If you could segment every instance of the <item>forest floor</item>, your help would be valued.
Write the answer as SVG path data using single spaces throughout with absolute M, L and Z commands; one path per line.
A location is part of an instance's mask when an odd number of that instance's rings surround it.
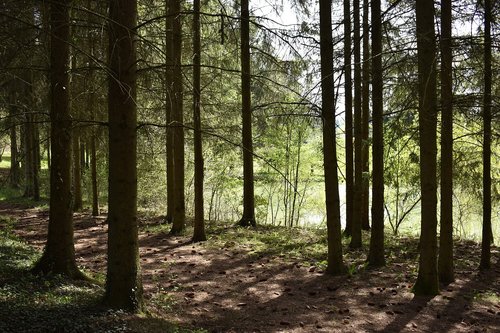
M 492 249 L 493 268 L 489 271 L 478 273 L 480 245 L 469 241 L 457 241 L 455 250 L 456 260 L 456 281 L 442 288 L 440 295 L 433 297 L 415 297 L 412 290 L 417 270 L 417 239 L 409 237 L 387 237 L 387 266 L 379 269 L 365 268 L 366 250 L 346 251 L 345 257 L 349 270 L 349 275 L 334 277 L 324 274 L 326 252 L 324 231 L 296 229 L 262 226 L 252 229 L 208 223 L 208 242 L 192 244 L 189 236 L 169 236 L 169 227 L 158 217 L 140 217 L 140 250 L 147 314 L 140 316 L 100 309 L 97 305 L 102 293 L 106 262 L 106 217 L 93 218 L 87 213 L 76 213 L 74 219 L 77 263 L 86 274 L 101 282 L 99 286 L 83 282 L 72 283 L 56 278 L 51 279 L 30 277 L 26 271 L 42 250 L 45 242 L 48 216 L 47 210 L 0 200 L 0 291 L 0 331 L 5 332 L 322 332 L 500 332 L 500 254 L 497 246 Z M 16 242 L 5 241 L 14 237 Z

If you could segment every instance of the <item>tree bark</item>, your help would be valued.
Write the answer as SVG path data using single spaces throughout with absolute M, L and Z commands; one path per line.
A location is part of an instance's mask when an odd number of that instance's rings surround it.
M 194 170 L 195 195 L 194 204 L 195 215 L 194 218 L 194 227 L 193 242 L 205 241 L 206 239 L 204 220 L 203 180 L 204 176 L 204 165 L 202 145 L 201 110 L 200 106 L 201 100 L 201 39 L 200 35 L 201 31 L 200 24 L 200 0 L 194 0 L 193 7 L 194 14 L 193 19 L 193 109 L 194 131 Z
M 333 71 L 333 47 L 331 13 L 331 0 L 320 0 L 320 48 L 321 70 L 322 110 L 323 132 L 323 146 L 324 164 L 325 184 L 326 206 L 327 230 L 328 234 L 328 260 L 327 273 L 332 274 L 341 274 L 345 272 L 342 254 L 340 210 L 340 202 L 338 184 L 337 161 L 335 123 L 335 105 Z
M 384 246 L 384 156 L 383 111 L 383 78 L 382 55 L 382 35 L 381 4 L 381 0 L 372 0 L 371 10 L 372 16 L 372 71 L 373 75 L 372 88 L 372 120 L 373 135 L 372 158 L 373 179 L 372 182 L 372 223 L 370 243 L 368 258 L 368 264 L 375 267 L 385 265 Z
M 17 135 L 16 117 L 17 113 L 16 98 L 12 96 L 11 100 L 11 104 L 9 109 L 10 137 L 10 141 L 11 161 L 9 183 L 11 187 L 15 188 L 19 188 L 20 180 L 20 172 L 18 152 Z M 15 96 L 15 93 L 12 94 Z
M 165 76 L 165 107 L 166 131 L 165 130 L 166 138 L 165 146 L 166 148 L 166 170 L 167 192 L 167 203 L 166 222 L 172 222 L 174 203 L 174 162 L 173 158 L 172 113 L 174 109 L 173 75 L 174 60 L 173 41 L 173 20 L 172 1 L 166 1 L 165 4 L 166 19 L 165 48 L 166 59 L 165 60 L 166 67 Z
M 414 287 L 415 295 L 436 295 L 439 291 L 437 264 L 437 239 L 436 235 L 437 223 L 437 200 L 436 159 L 437 151 L 436 138 L 437 116 L 436 75 L 436 57 L 434 23 L 434 2 L 430 0 L 419 0 L 416 4 L 417 40 L 418 64 L 419 119 L 420 165 L 421 199 L 421 227 L 419 268 L 417 280 Z
M 99 200 L 98 182 L 97 171 L 97 164 L 96 141 L 96 134 L 92 132 L 91 141 L 91 172 L 92 194 L 92 216 L 96 217 L 100 215 Z
M 173 197 L 172 226 L 170 234 L 179 234 L 183 232 L 185 228 L 185 196 L 184 192 L 185 176 L 184 136 L 183 103 L 182 53 L 182 45 L 181 6 L 182 0 L 172 0 L 172 13 L 174 14 L 173 23 L 173 37 L 172 41 L 173 57 L 173 92 L 174 100 L 172 116 L 173 129 L 172 127 L 173 137 L 172 141 L 173 147 Z
M 369 131 L 370 109 L 370 44 L 369 40 L 370 36 L 369 15 L 369 0 L 363 0 L 363 56 L 362 79 L 362 196 L 361 219 L 361 226 L 363 230 L 370 230 L 369 215 L 369 187 L 370 183 L 368 175 L 369 175 Z
M 354 37 L 353 42 L 354 64 L 354 165 L 354 190 L 353 219 L 351 233 L 351 241 L 349 245 L 350 248 L 362 248 L 361 221 L 362 197 L 362 135 L 362 126 L 361 121 L 362 117 L 361 80 L 361 55 L 360 48 L 361 44 L 360 31 L 360 4 L 359 0 L 353 0 L 353 13 Z
M 80 155 L 80 140 L 79 129 L 75 126 L 73 129 L 73 142 L 72 146 L 73 158 L 73 183 L 74 195 L 73 210 L 78 211 L 82 210 L 83 206 L 82 193 L 81 178 L 82 172 Z
M 68 91 L 69 81 L 68 71 L 69 53 L 69 1 L 51 1 L 50 13 L 51 19 L 50 65 L 51 106 L 50 110 L 51 130 L 51 150 L 50 201 L 49 220 L 47 242 L 42 256 L 32 269 L 35 274 L 46 274 L 50 273 L 67 275 L 71 278 L 84 278 L 83 274 L 79 271 L 76 264 L 73 235 L 71 177 L 71 120 L 69 108 L 69 95 Z
M 482 247 L 480 265 L 480 269 L 487 269 L 491 268 L 491 248 L 492 236 L 491 213 L 491 202 L 492 198 L 491 193 L 491 124 L 492 116 L 491 112 L 492 98 L 492 79 L 491 66 L 492 50 L 491 31 L 492 9 L 491 0 L 485 0 L 484 5 L 484 67 L 484 84 L 483 107 L 483 214 L 482 237 Z
M 139 259 L 137 207 L 136 132 L 137 121 L 136 108 L 136 37 L 135 32 L 137 13 L 137 5 L 135 0 L 110 0 L 109 19 L 109 82 L 108 105 L 109 133 L 109 164 L 108 205 L 109 209 L 108 218 L 108 259 L 106 285 L 104 303 L 113 308 L 124 309 L 130 311 L 141 311 L 143 307 L 143 292 Z
M 243 215 L 238 224 L 241 226 L 256 226 L 255 214 L 254 193 L 253 153 L 252 124 L 251 93 L 250 86 L 251 82 L 250 69 L 250 52 L 249 9 L 249 0 L 241 0 L 241 26 L 240 30 L 241 36 L 241 66 L 242 112 L 242 136 L 243 158 L 243 176 L 244 180 L 243 189 Z
M 352 82 L 352 76 L 351 53 L 352 49 L 351 36 L 351 23 L 350 0 L 344 0 L 343 6 L 344 14 L 344 73 L 345 81 L 344 85 L 345 103 L 345 144 L 346 168 L 345 172 L 346 186 L 346 226 L 344 232 L 345 236 L 351 236 L 352 232 L 352 227 L 354 207 L 354 167 L 353 162 L 354 158 L 353 139 L 353 124 L 352 105 L 353 101 Z
M 448 284 L 454 281 L 453 246 L 453 205 L 452 201 L 453 197 L 453 113 L 452 68 L 452 5 L 451 0 L 441 0 L 441 36 L 440 40 L 441 54 L 441 108 L 442 112 L 441 123 L 441 167 L 440 171 L 441 187 L 440 228 L 439 251 L 438 265 L 439 279 L 441 283 Z

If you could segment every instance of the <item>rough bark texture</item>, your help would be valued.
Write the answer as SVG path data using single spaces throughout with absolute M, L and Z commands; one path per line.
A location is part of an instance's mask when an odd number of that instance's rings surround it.
M 484 19 L 485 25 L 484 29 L 485 33 L 484 38 L 484 85 L 483 108 L 483 216 L 482 239 L 482 246 L 480 266 L 481 269 L 487 269 L 491 268 L 491 248 L 492 236 L 491 213 L 491 123 L 492 116 L 491 112 L 492 96 L 491 98 L 492 86 L 491 59 L 492 58 L 491 51 L 492 44 L 491 37 L 491 23 L 492 15 L 491 0 L 485 0 L 484 4 L 485 10 Z
M 80 142 L 79 130 L 76 126 L 73 129 L 73 142 L 72 146 L 73 156 L 73 181 L 74 197 L 73 210 L 78 211 L 82 210 L 83 206 L 82 193 L 81 179 L 82 171 L 81 165 Z
M 440 40 L 441 54 L 441 108 L 442 112 L 441 123 L 441 162 L 440 177 L 441 181 L 440 222 L 439 254 L 438 265 L 439 279 L 441 283 L 448 284 L 454 281 L 453 246 L 453 178 L 453 118 L 452 113 L 453 109 L 452 74 L 452 37 L 451 33 L 452 29 L 452 7 L 451 0 L 441 0 L 441 36 Z
M 100 216 L 99 199 L 98 184 L 97 169 L 97 165 L 96 142 L 96 134 L 92 132 L 91 141 L 91 172 L 92 194 L 92 216 Z
M 372 120 L 373 135 L 372 158 L 373 177 L 372 184 L 372 223 L 369 254 L 368 255 L 368 264 L 371 266 L 381 266 L 385 265 L 384 247 L 384 151 L 383 128 L 383 88 L 382 55 L 382 33 L 381 10 L 381 0 L 372 0 L 372 71 L 373 75 L 372 82 Z
M 9 176 L 9 185 L 14 188 L 18 188 L 20 183 L 20 170 L 18 153 L 17 134 L 17 128 L 15 119 L 17 113 L 16 98 L 12 96 L 11 103 L 9 110 L 10 134 L 10 142 L 11 162 Z M 12 94 L 15 96 L 15 93 Z
M 345 172 L 346 188 L 346 226 L 344 232 L 346 236 L 350 236 L 352 227 L 354 203 L 354 167 L 353 162 L 354 158 L 353 141 L 353 136 L 352 97 L 352 76 L 351 53 L 352 49 L 351 40 L 351 23 L 350 0 L 344 0 L 343 6 L 344 10 L 344 72 L 345 81 L 344 86 L 345 102 L 345 144 L 346 168 Z
M 370 36 L 369 15 L 369 0 L 363 0 L 363 56 L 362 79 L 362 180 L 362 196 L 361 219 L 361 226 L 363 230 L 370 230 L 369 215 L 369 186 L 370 184 L 368 175 L 369 173 L 369 135 L 370 101 L 370 44 L 369 40 Z
M 414 287 L 415 295 L 436 295 L 439 291 L 437 264 L 437 239 L 436 235 L 437 223 L 437 201 L 436 158 L 437 151 L 436 138 L 437 116 L 436 75 L 436 56 L 434 22 L 434 4 L 432 0 L 419 0 L 416 4 L 417 34 L 419 110 L 420 167 L 421 197 L 421 224 L 419 270 L 417 280 Z
M 353 15 L 354 35 L 353 42 L 354 64 L 354 190 L 353 219 L 352 223 L 350 248 L 359 248 L 362 246 L 361 227 L 362 192 L 362 139 L 361 134 L 362 130 L 361 117 L 361 109 L 362 105 L 361 92 L 361 55 L 360 48 L 361 44 L 360 31 L 360 4 L 359 0 L 353 0 Z
M 68 72 L 69 50 L 69 1 L 53 1 L 50 8 L 51 16 L 50 71 L 51 101 L 50 113 L 51 127 L 51 149 L 50 206 L 47 242 L 42 256 L 32 269 L 35 274 L 46 274 L 50 273 L 67 275 L 71 278 L 84 278 L 76 266 L 73 236 L 71 179 L 71 120 L 69 110 L 69 98 L 68 89 L 69 81 Z
M 321 69 L 322 109 L 323 133 L 323 147 L 324 163 L 326 206 L 326 210 L 328 241 L 328 258 L 327 273 L 332 274 L 341 274 L 345 272 L 345 267 L 343 262 L 341 236 L 340 205 L 338 182 L 336 142 L 335 123 L 335 107 L 333 69 L 333 50 L 331 12 L 331 1 L 327 0 L 320 0 L 320 47 Z
M 250 82 L 251 84 L 250 67 L 250 48 L 249 41 L 250 37 L 249 26 L 249 0 L 241 0 L 241 62 L 242 106 L 242 136 L 243 158 L 243 176 L 244 180 L 243 197 L 243 215 L 238 224 L 242 226 L 256 226 L 254 200 L 254 185 L 253 162 L 252 116 Z
M 195 195 L 194 204 L 195 208 L 193 242 L 206 241 L 204 219 L 203 181 L 204 177 L 204 165 L 202 145 L 201 110 L 200 106 L 201 100 L 201 70 L 200 66 L 201 58 L 200 15 L 200 0 L 194 0 L 193 7 L 193 96 L 193 109 L 194 131 L 194 157 L 195 161 L 194 170 Z
M 40 149 L 37 149 L 36 128 L 36 117 L 32 109 L 34 107 L 33 90 L 33 82 L 32 73 L 26 70 L 23 76 L 24 95 L 23 97 L 25 106 L 24 113 L 25 122 L 24 125 L 24 163 L 23 163 L 25 175 L 25 187 L 23 196 L 36 200 L 40 200 L 39 183 L 39 173 L 37 152 L 38 154 Z
M 173 94 L 174 100 L 171 120 L 173 124 L 172 132 L 173 132 L 172 144 L 173 150 L 173 196 L 172 225 L 171 234 L 179 234 L 183 232 L 185 228 L 185 196 L 184 191 L 185 179 L 184 132 L 183 101 L 182 52 L 182 45 L 181 6 L 182 0 L 174 0 L 172 3 L 172 13 L 174 14 L 173 25 L 173 37 L 172 42 L 173 62 Z
M 139 260 L 138 239 L 137 202 L 136 138 L 136 52 L 134 27 L 136 26 L 137 9 L 136 0 L 111 0 L 109 12 L 109 68 L 110 72 L 109 81 L 108 106 L 109 130 L 109 144 L 108 225 L 108 257 L 106 286 L 104 303 L 110 307 L 134 311 L 141 311 L 143 304 L 141 274 Z
M 166 57 L 165 61 L 166 65 L 165 82 L 165 103 L 166 135 L 166 170 L 167 192 L 167 203 L 166 222 L 172 222 L 174 202 L 174 176 L 173 145 L 172 114 L 174 107 L 173 78 L 174 55 L 173 46 L 173 15 L 171 1 L 165 1 L 166 22 L 165 45 L 165 51 Z

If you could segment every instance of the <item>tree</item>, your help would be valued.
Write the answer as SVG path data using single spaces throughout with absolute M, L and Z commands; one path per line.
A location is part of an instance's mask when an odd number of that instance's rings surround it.
M 135 0 L 110 0 L 109 15 L 109 85 L 108 100 L 109 142 L 108 225 L 108 260 L 104 303 L 110 307 L 134 311 L 140 311 L 143 306 L 143 295 L 138 245 L 136 146 L 137 142 L 136 133 L 137 120 L 136 109 L 136 36 L 135 31 L 137 15 L 137 5 Z
M 351 40 L 351 23 L 350 0 L 344 0 L 343 4 L 344 16 L 344 73 L 345 81 L 344 85 L 345 105 L 345 148 L 346 168 L 345 172 L 346 186 L 346 221 L 345 236 L 352 236 L 352 228 L 354 208 L 354 167 L 353 162 L 354 158 L 353 139 L 352 99 L 353 101 L 352 90 L 352 76 L 351 53 L 352 49 Z
M 491 248 L 492 236 L 491 213 L 491 122 L 492 117 L 491 110 L 492 98 L 491 94 L 492 90 L 491 55 L 492 42 L 491 39 L 491 31 L 492 9 L 491 0 L 484 0 L 484 81 L 483 104 L 483 212 L 482 239 L 480 269 L 489 269 L 491 266 Z
M 83 274 L 79 271 L 76 264 L 73 235 L 71 180 L 71 119 L 69 109 L 69 78 L 68 74 L 70 22 L 69 15 L 69 1 L 52 1 L 50 8 L 50 26 L 51 30 L 50 47 L 50 90 L 51 150 L 50 203 L 48 233 L 46 245 L 42 256 L 31 270 L 36 274 L 46 274 L 50 273 L 67 275 L 71 278 L 84 278 Z
M 453 119 L 452 62 L 452 37 L 451 33 L 452 25 L 452 9 L 451 0 L 443 0 L 441 3 L 441 36 L 440 40 L 441 54 L 441 110 L 442 114 L 441 121 L 441 167 L 440 171 L 441 187 L 440 231 L 439 248 L 438 269 L 440 282 L 448 284 L 454 281 L 453 246 L 453 138 Z
M 79 211 L 83 209 L 82 186 L 81 187 L 82 177 L 82 153 L 80 143 L 80 134 L 81 132 L 78 124 L 73 124 L 72 143 L 73 165 L 72 163 L 73 193 L 74 198 L 73 201 L 73 211 Z M 76 71 L 77 65 L 77 55 L 73 54 L 71 58 L 71 63 L 72 71 Z M 71 108 L 72 108 L 73 118 L 79 119 L 79 113 L 78 106 L 73 104 Z M 76 85 L 76 78 L 71 77 L 70 80 L 74 88 Z
M 171 4 L 172 6 L 171 11 L 174 16 L 173 20 L 172 29 L 173 81 L 173 107 L 171 115 L 172 130 L 173 164 L 173 199 L 172 222 L 171 234 L 179 234 L 183 232 L 185 228 L 185 179 L 184 130 L 183 103 L 183 85 L 182 62 L 182 27 L 181 22 L 182 18 L 181 11 L 181 6 L 182 0 L 173 0 Z
M 201 60 L 200 13 L 200 0 L 194 0 L 193 7 L 193 80 L 193 109 L 194 131 L 194 136 L 195 180 L 195 205 L 194 228 L 193 241 L 205 241 L 206 237 L 204 225 L 204 210 L 203 189 L 204 167 L 202 143 L 201 116 L 201 79 L 200 64 Z
M 345 267 L 343 262 L 342 253 L 340 213 L 340 202 L 338 184 L 335 119 L 335 105 L 333 71 L 333 47 L 331 13 L 331 1 L 327 0 L 320 0 L 320 50 L 321 72 L 322 119 L 323 125 L 323 149 L 326 203 L 326 212 L 328 239 L 328 261 L 327 272 L 330 274 L 341 274 L 345 272 Z
M 14 188 L 18 188 L 20 183 L 20 170 L 18 153 L 17 130 L 15 119 L 17 112 L 16 97 L 16 93 L 12 92 L 9 109 L 9 114 L 10 132 L 9 130 L 10 138 L 11 164 L 10 168 L 9 177 L 9 185 Z
M 360 30 L 360 4 L 359 0 L 353 0 L 354 34 L 353 44 L 354 62 L 354 188 L 353 219 L 351 231 L 351 241 L 349 245 L 350 248 L 361 248 L 362 244 L 361 225 L 362 193 L 362 136 L 362 126 L 361 121 L 362 117 L 361 74 L 361 53 L 360 49 L 361 45 Z
M 369 253 L 367 261 L 370 266 L 381 266 L 385 265 L 384 247 L 384 144 L 383 121 L 383 78 L 382 55 L 382 33 L 381 10 L 381 0 L 372 0 L 371 10 L 372 20 L 372 115 L 373 138 L 372 155 L 373 170 L 372 191 L 372 224 Z
M 165 1 L 166 24 L 165 29 L 165 63 L 166 67 L 165 74 L 165 119 L 167 124 L 165 133 L 166 137 L 165 145 L 166 151 L 166 169 L 167 191 L 167 203 L 166 222 L 172 222 L 173 211 L 174 207 L 174 171 L 173 148 L 172 121 L 172 114 L 174 107 L 173 76 L 174 59 L 173 40 L 173 20 L 172 1 Z
M 250 50 L 249 7 L 249 0 L 241 0 L 241 25 L 240 29 L 241 39 L 241 85 L 242 107 L 242 139 L 243 161 L 243 176 L 244 180 L 243 191 L 243 215 L 238 224 L 241 226 L 256 226 L 255 213 L 253 158 L 252 121 L 251 97 Z
M 370 36 L 369 13 L 370 3 L 369 5 L 370 0 L 363 0 L 363 56 L 362 79 L 362 152 L 362 196 L 361 219 L 361 226 L 363 230 L 370 230 L 369 217 L 369 193 L 370 183 L 368 175 L 369 173 L 369 131 L 370 109 L 370 44 L 369 40 Z
M 419 128 L 420 156 L 421 211 L 421 224 L 419 270 L 417 280 L 414 287 L 415 295 L 436 295 L 439 291 L 437 264 L 437 239 L 436 235 L 437 223 L 437 201 L 436 158 L 437 151 L 436 142 L 437 107 L 436 84 L 436 61 L 434 19 L 434 2 L 430 0 L 421 0 L 416 3 L 416 15 L 418 66 Z

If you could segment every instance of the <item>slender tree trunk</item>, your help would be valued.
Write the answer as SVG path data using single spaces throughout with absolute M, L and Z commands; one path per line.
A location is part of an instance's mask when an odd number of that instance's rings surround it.
M 100 215 L 98 182 L 97 167 L 97 149 L 96 145 L 97 135 L 97 130 L 95 125 L 90 130 L 90 166 L 91 176 L 92 198 L 92 216 L 96 217 Z M 96 103 L 96 95 L 94 90 L 92 89 L 88 95 L 88 107 L 92 121 L 95 121 L 97 116 Z M 95 41 L 89 32 L 88 37 L 90 41 L 90 53 L 93 58 L 96 55 L 95 48 Z M 95 79 L 94 70 L 90 68 L 87 79 L 91 85 L 95 84 Z M 89 22 L 92 22 L 92 14 L 89 12 Z M 91 0 L 88 0 L 88 7 L 91 8 Z
M 418 67 L 419 89 L 419 122 L 420 156 L 421 206 L 421 224 L 419 268 L 417 280 L 414 287 L 415 295 L 436 295 L 439 291 L 437 264 L 437 239 L 436 235 L 437 223 L 437 200 L 436 159 L 437 151 L 436 138 L 437 116 L 436 75 L 436 57 L 434 23 L 434 2 L 430 0 L 419 0 L 416 4 L 417 34 Z
M 440 233 L 438 266 L 439 278 L 440 282 L 448 284 L 454 281 L 453 246 L 453 209 L 452 205 L 453 193 L 453 119 L 452 110 L 453 106 L 452 77 L 452 7 L 451 0 L 441 0 L 441 37 L 440 41 L 441 53 L 441 108 L 442 112 L 441 123 L 441 167 L 440 171 L 441 185 Z
M 370 230 L 369 217 L 369 184 L 370 184 L 368 175 L 369 173 L 369 135 L 370 101 L 370 49 L 369 36 L 370 32 L 369 19 L 369 0 L 363 0 L 363 53 L 362 84 L 362 196 L 361 219 L 361 226 L 363 230 Z
M 11 159 L 10 174 L 9 183 L 11 187 L 15 188 L 19 188 L 20 178 L 20 171 L 18 154 L 17 135 L 16 117 L 17 111 L 16 101 L 13 96 L 9 110 L 10 134 L 10 143 Z
M 373 75 L 372 88 L 372 120 L 373 135 L 372 158 L 373 177 L 372 184 L 372 223 L 369 254 L 368 255 L 368 264 L 375 267 L 385 265 L 384 246 L 384 156 L 383 111 L 383 78 L 382 55 L 382 35 L 381 4 L 381 0 L 372 0 L 371 10 L 372 18 L 372 71 Z
M 482 249 L 481 254 L 480 269 L 487 269 L 491 268 L 491 249 L 492 235 L 491 212 L 491 202 L 492 198 L 491 193 L 491 122 L 492 116 L 491 112 L 492 98 L 491 94 L 492 88 L 492 79 L 491 66 L 492 50 L 491 31 L 492 9 L 491 0 L 485 0 L 484 5 L 485 30 L 484 39 L 484 84 L 483 107 L 483 217 L 482 240 Z
M 81 149 L 80 140 L 80 131 L 77 122 L 74 121 L 72 131 L 72 150 L 73 158 L 72 169 L 73 191 L 74 198 L 73 203 L 73 211 L 80 211 L 83 207 L 81 179 L 82 174 L 84 157 L 82 154 L 85 150 Z M 73 118 L 79 119 L 79 109 L 75 104 L 70 102 L 70 107 Z M 77 67 L 77 58 L 75 53 L 74 55 L 75 50 L 73 50 L 73 54 L 70 58 L 72 72 L 75 72 Z M 70 75 L 70 84 L 76 88 L 76 79 L 74 75 Z M 73 95 L 74 96 L 78 95 L 77 94 L 76 90 Z
M 351 23 L 350 0 L 344 0 L 343 6 L 344 10 L 344 72 L 345 82 L 344 86 L 345 96 L 345 144 L 346 168 L 345 172 L 346 184 L 346 226 L 344 232 L 346 236 L 350 236 L 352 233 L 352 227 L 354 208 L 354 167 L 353 162 L 354 158 L 353 139 L 353 127 L 352 104 L 353 97 L 352 94 L 352 76 L 351 53 L 352 49 L 351 40 Z
M 73 154 L 73 183 L 74 195 L 73 210 L 78 211 L 82 210 L 83 206 L 82 193 L 81 180 L 81 176 L 82 168 L 81 170 L 80 149 L 80 139 L 79 130 L 76 126 L 73 129 L 73 150 L 72 148 Z
M 320 0 L 320 47 L 321 69 L 322 110 L 323 132 L 323 147 L 324 163 L 326 206 L 327 227 L 328 237 L 328 260 L 327 273 L 332 274 L 341 274 L 345 272 L 345 267 L 343 262 L 341 238 L 340 203 L 338 183 L 336 143 L 335 122 L 335 105 L 333 71 L 333 47 L 331 13 L 331 0 Z
M 33 198 L 35 193 L 34 184 L 34 172 L 33 168 L 34 164 L 33 157 L 34 157 L 33 128 L 31 110 L 24 108 L 25 115 L 24 116 L 25 121 L 23 135 L 24 133 L 24 159 L 23 163 L 25 183 L 23 196 L 27 198 Z M 26 89 L 26 95 L 29 96 L 31 95 L 31 86 Z M 26 103 L 31 105 L 29 97 Z
M 134 30 L 136 26 L 137 10 L 136 0 L 110 0 L 109 19 L 109 72 L 108 114 L 109 122 L 109 172 L 108 205 L 109 209 L 108 218 L 109 227 L 108 232 L 108 259 L 105 298 L 104 303 L 111 307 L 133 311 L 141 311 L 143 307 L 143 292 L 139 259 L 137 205 L 136 134 L 137 119 L 136 108 L 136 81 L 137 77 L 136 52 L 136 36 Z
M 174 173 L 173 146 L 172 113 L 174 109 L 173 75 L 174 60 L 173 41 L 173 20 L 172 1 L 165 1 L 166 23 L 165 46 L 166 61 L 165 62 L 166 66 L 165 79 L 165 94 L 166 98 L 165 103 L 166 135 L 166 169 L 167 191 L 167 203 L 166 222 L 172 222 L 174 203 Z
M 33 268 L 33 272 L 45 274 L 51 273 L 67 275 L 72 278 L 84 278 L 83 274 L 79 271 L 76 264 L 73 235 L 71 177 L 71 119 L 69 109 L 69 95 L 68 91 L 69 81 L 68 72 L 69 50 L 69 1 L 53 1 L 50 8 L 51 22 L 50 60 L 51 106 L 50 110 L 51 128 L 51 142 L 52 156 L 50 184 L 50 206 L 47 242 L 42 256 Z
M 97 169 L 97 165 L 96 142 L 96 134 L 92 132 L 91 141 L 91 172 L 92 194 L 92 216 L 100 216 L 99 199 L 98 184 Z
M 249 42 L 250 38 L 249 23 L 249 0 L 242 0 L 241 3 L 241 66 L 242 112 L 242 134 L 244 186 L 243 187 L 243 215 L 238 224 L 241 226 L 256 226 L 254 196 L 253 153 L 252 124 L 251 94 L 250 85 L 251 81 L 250 70 L 250 46 Z
M 201 110 L 200 106 L 201 100 L 201 54 L 200 0 L 194 0 L 193 7 L 194 14 L 193 19 L 193 109 L 194 131 L 194 154 L 195 164 L 194 168 L 195 196 L 194 203 L 195 209 L 193 242 L 206 241 L 204 219 L 203 181 L 204 175 L 204 165 L 202 145 Z
M 362 118 L 361 71 L 361 55 L 360 48 L 361 44 L 360 31 L 360 4 L 359 0 L 353 0 L 353 13 L 354 37 L 353 42 L 354 64 L 354 152 L 354 204 L 353 219 L 351 233 L 351 241 L 349 245 L 350 248 L 361 248 L 362 244 L 361 229 L 362 190 L 362 182 L 362 126 L 361 122 Z
M 183 99 L 182 56 L 182 38 L 181 15 L 181 6 L 182 0 L 172 0 L 172 11 L 174 15 L 173 24 L 173 41 L 172 46 L 174 55 L 173 56 L 174 65 L 173 68 L 173 88 L 174 100 L 172 116 L 173 128 L 172 127 L 173 137 L 172 143 L 173 147 L 174 172 L 173 191 L 174 195 L 172 217 L 173 221 L 171 230 L 171 234 L 179 234 L 183 232 L 185 228 L 185 196 L 184 192 L 185 180 L 185 172 L 184 167 L 185 163 L 184 148 L 184 132 L 183 109 Z

